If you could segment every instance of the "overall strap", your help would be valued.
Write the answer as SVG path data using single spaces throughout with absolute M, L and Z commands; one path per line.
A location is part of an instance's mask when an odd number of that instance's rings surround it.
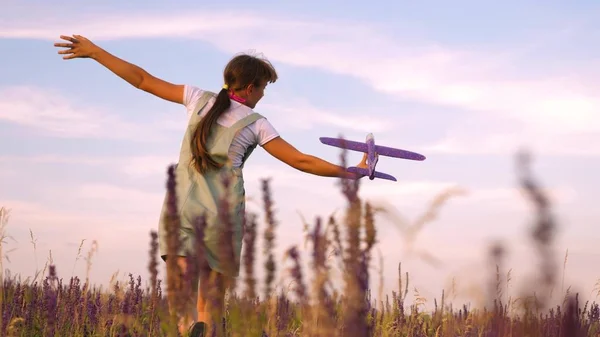
M 259 119 L 263 118 L 263 116 L 258 113 L 254 112 L 249 115 L 241 119 L 228 128 L 228 133 L 232 133 L 234 137 L 236 133 L 243 128 L 253 123 Z
M 203 117 L 200 117 L 202 111 L 206 106 L 209 102 L 212 99 L 216 97 L 216 94 L 212 92 L 208 91 L 203 91 L 203 92 L 194 109 L 191 118 L 190 116 L 189 124 L 196 124 L 198 120 L 202 118 Z
M 258 113 L 255 112 L 241 119 L 228 128 L 222 130 L 214 141 L 214 147 L 212 151 L 216 154 L 224 155 L 227 156 L 229 152 L 229 148 L 233 139 L 238 132 L 243 128 L 253 123 L 259 119 L 264 117 Z

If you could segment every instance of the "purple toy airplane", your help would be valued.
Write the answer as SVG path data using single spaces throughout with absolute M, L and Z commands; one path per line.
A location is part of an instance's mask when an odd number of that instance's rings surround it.
M 351 167 L 347 168 L 348 172 L 356 173 L 368 176 L 370 180 L 378 178 L 396 181 L 398 180 L 396 178 L 388 174 L 376 171 L 375 168 L 378 161 L 378 155 L 381 155 L 405 159 L 422 161 L 425 160 L 425 156 L 412 152 L 394 148 L 377 145 L 375 145 L 373 133 L 369 133 L 366 138 L 366 142 L 365 143 L 347 140 L 339 138 L 319 137 L 320 141 L 324 144 L 356 151 L 367 153 L 367 161 L 368 169 L 365 169 L 357 167 Z

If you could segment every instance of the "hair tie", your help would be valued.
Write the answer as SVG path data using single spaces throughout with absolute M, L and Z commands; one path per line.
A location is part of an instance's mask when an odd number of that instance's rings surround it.
M 230 89 L 228 88 L 230 87 L 226 84 L 224 84 L 222 88 L 226 90 Z

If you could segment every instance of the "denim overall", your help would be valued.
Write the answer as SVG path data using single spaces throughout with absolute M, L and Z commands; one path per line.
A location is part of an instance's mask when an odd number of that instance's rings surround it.
M 230 144 L 239 130 L 264 117 L 257 113 L 253 113 L 240 120 L 230 127 L 224 127 L 215 123 L 212 128 L 211 136 L 207 140 L 206 146 L 211 156 L 218 162 L 224 164 L 223 168 L 200 174 L 191 163 L 190 141 L 197 125 L 201 119 L 201 112 L 210 100 L 214 98 L 216 94 L 209 92 L 204 92 L 190 119 L 182 144 L 178 164 L 175 170 L 177 200 L 181 226 L 180 233 L 180 247 L 177 254 L 185 257 L 188 253 L 195 254 L 194 220 L 204 212 L 207 222 L 205 233 L 206 257 L 208 263 L 212 270 L 235 277 L 239 275 L 241 253 L 243 234 L 243 217 L 245 210 L 245 194 L 242 170 L 245 162 L 257 145 L 250 147 L 244 156 L 240 167 L 232 167 L 228 156 Z M 225 271 L 223 267 L 223 261 L 219 261 L 219 235 L 225 225 L 219 221 L 218 207 L 220 200 L 229 193 L 228 201 L 230 218 L 233 225 L 233 248 L 235 261 L 229 261 L 233 268 L 233 275 Z M 159 248 L 161 257 L 166 261 L 167 247 L 167 233 L 164 221 L 164 215 L 167 210 L 165 196 L 159 223 Z M 229 177 L 229 191 L 225 191 L 222 181 L 223 173 Z

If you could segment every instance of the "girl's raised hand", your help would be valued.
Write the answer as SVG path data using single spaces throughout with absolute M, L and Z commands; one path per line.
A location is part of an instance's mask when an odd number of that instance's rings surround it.
M 84 58 L 89 58 L 93 56 L 93 54 L 99 50 L 99 47 L 86 38 L 80 35 L 67 36 L 61 35 L 60 38 L 64 40 L 70 42 L 64 43 L 55 43 L 54 46 L 58 47 L 69 48 L 67 49 L 59 50 L 58 54 L 64 54 L 63 59 Z

